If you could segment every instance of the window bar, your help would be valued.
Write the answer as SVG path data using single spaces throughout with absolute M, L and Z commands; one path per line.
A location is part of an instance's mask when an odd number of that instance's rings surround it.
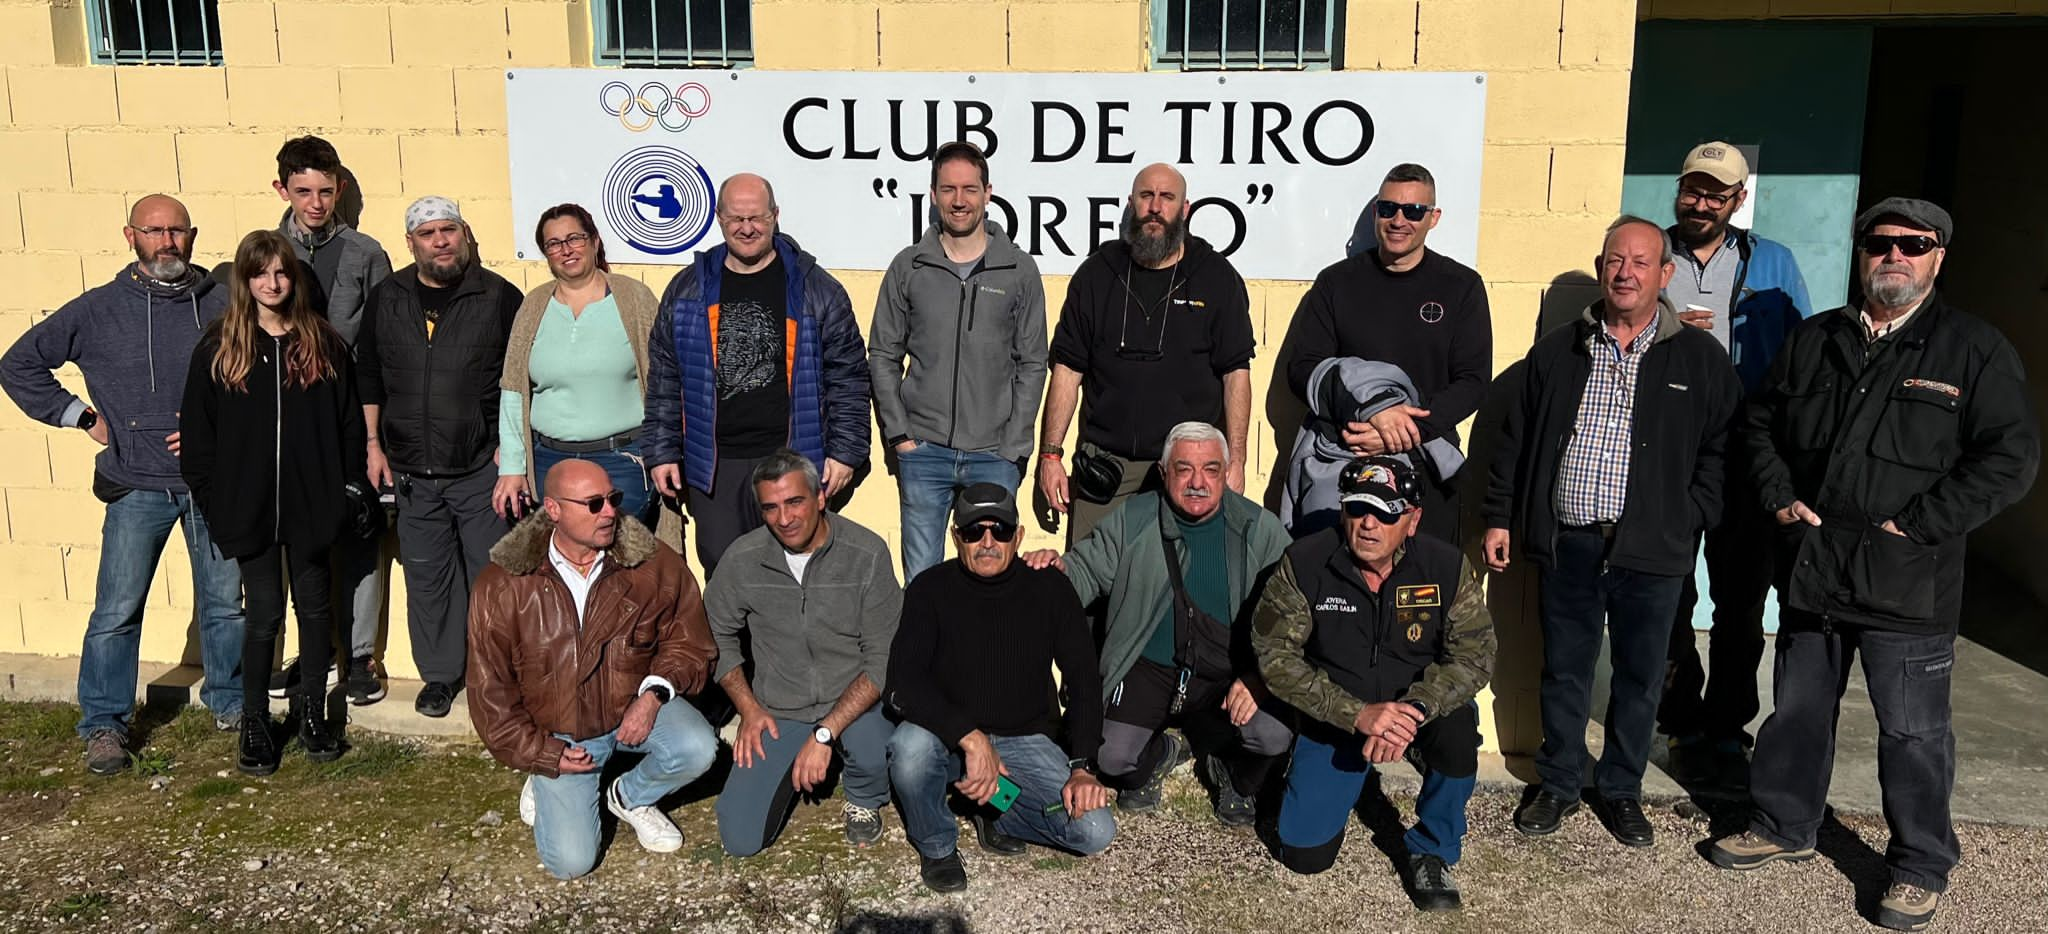
M 683 7 L 683 16 L 685 31 L 685 40 L 683 49 L 684 59 L 683 64 L 687 66 L 694 66 L 699 64 L 698 50 L 694 42 L 694 19 L 689 8 L 690 0 L 684 0 Z
M 1306 67 L 1307 59 L 1305 47 L 1306 35 L 1306 8 L 1309 0 L 1298 0 L 1297 17 L 1297 42 L 1295 62 L 1297 68 Z M 1325 17 L 1327 23 L 1329 17 L 1326 10 Z
M 1259 27 L 1255 61 L 1258 68 L 1263 70 L 1266 64 L 1267 44 L 1267 10 L 1268 0 L 1259 0 Z
M 1183 14 L 1183 36 L 1179 63 L 1181 68 L 1185 69 L 1189 66 L 1192 56 L 1191 33 L 1193 0 L 1182 0 Z
M 721 66 L 731 67 L 732 59 L 727 18 L 728 12 L 728 4 L 723 0 L 719 0 L 719 27 L 720 41 L 719 45 Z
M 1228 46 L 1228 28 L 1229 0 L 1221 0 L 1221 11 L 1218 36 L 1219 44 L 1217 56 L 1219 69 L 1228 70 L 1230 66 Z
M 649 53 L 644 63 L 651 66 L 659 66 L 665 63 L 659 37 L 659 3 L 652 0 L 645 0 L 650 16 L 650 22 Z
M 220 58 L 210 32 L 210 26 L 202 3 L 199 21 L 205 62 L 211 64 Z
M 1334 47 L 1335 43 L 1334 30 L 1337 12 L 1333 4 L 1326 7 L 1324 18 L 1323 45 L 1320 54 L 1320 60 L 1327 65 L 1334 63 Z
M 135 15 L 137 34 L 137 51 L 129 54 L 136 56 L 130 59 L 130 63 L 143 63 L 147 61 L 148 51 L 147 34 L 141 2 L 136 2 L 132 7 Z M 121 60 L 121 51 L 117 50 L 113 60 L 118 64 Z
M 171 64 L 182 64 L 185 58 L 185 54 L 180 44 L 176 9 L 178 0 L 167 0 L 164 4 L 168 21 L 168 30 L 171 46 Z M 147 44 L 145 40 L 145 57 L 147 57 Z

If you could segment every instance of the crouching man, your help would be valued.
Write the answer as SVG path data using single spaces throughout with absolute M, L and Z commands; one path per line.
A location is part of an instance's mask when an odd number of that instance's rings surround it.
M 619 512 L 622 497 L 603 468 L 588 461 L 566 460 L 547 473 L 542 510 L 528 517 L 495 545 L 470 601 L 469 706 L 477 731 L 497 760 L 531 775 L 521 797 L 521 817 L 532 825 L 541 861 L 550 874 L 568 880 L 588 873 L 596 864 L 600 842 L 599 801 L 633 831 L 645 850 L 670 853 L 682 847 L 682 833 L 655 804 L 702 774 L 714 760 L 718 741 L 705 719 L 682 697 L 704 687 L 715 653 L 697 584 L 682 559 L 636 520 Z M 606 760 L 619 751 L 643 754 L 640 761 L 599 794 Z

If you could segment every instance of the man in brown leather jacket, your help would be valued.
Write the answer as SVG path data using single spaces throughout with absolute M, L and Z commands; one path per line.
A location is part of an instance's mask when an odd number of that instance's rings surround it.
M 718 749 L 714 731 L 682 695 L 697 693 L 706 682 L 715 653 L 696 581 L 679 555 L 619 508 L 621 497 L 602 468 L 588 461 L 568 459 L 547 473 L 542 510 L 528 517 L 496 544 L 471 598 L 469 624 L 469 706 L 478 733 L 497 760 L 531 775 L 521 796 L 521 817 L 533 827 L 541 862 L 552 875 L 568 880 L 590 872 L 597 860 L 601 834 L 597 808 L 604 764 L 617 751 L 642 754 L 641 761 L 602 792 L 603 802 L 650 852 L 672 852 L 682 847 L 682 833 L 656 805 L 660 799 L 703 774 Z

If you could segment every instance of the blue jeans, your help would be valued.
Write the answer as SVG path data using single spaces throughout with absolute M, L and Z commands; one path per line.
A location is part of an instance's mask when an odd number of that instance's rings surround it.
M 200 699 L 218 717 L 234 719 L 242 709 L 240 663 L 244 628 L 241 573 L 235 561 L 222 556 L 212 543 L 203 517 L 187 493 L 135 490 L 106 506 L 94 603 L 83 640 L 77 690 L 82 716 L 77 729 L 81 738 L 103 729 L 124 734 L 136 699 L 141 631 L 145 603 L 154 572 L 173 526 L 182 520 L 193 577 L 193 592 L 205 676 Z
M 608 451 L 581 453 L 564 452 L 544 445 L 534 438 L 531 445 L 534 475 L 544 488 L 547 471 L 563 460 L 578 459 L 592 462 L 605 470 L 615 489 L 624 494 L 620 512 L 632 516 L 652 528 L 649 506 L 653 501 L 648 475 L 636 440 Z M 541 491 L 536 490 L 531 493 L 537 501 Z
M 957 492 L 977 483 L 995 483 L 1014 493 L 1022 479 L 1016 464 L 990 452 L 962 452 L 928 441 L 918 441 L 912 450 L 898 454 L 902 551 L 905 585 L 926 569 L 943 562 L 950 514 Z
M 1061 806 L 1063 788 L 1071 774 L 1066 753 L 1047 736 L 1037 734 L 1021 736 L 990 736 L 992 745 L 1020 791 L 1010 808 L 994 821 L 997 830 L 1019 839 L 1088 856 L 1107 848 L 1117 830 L 1110 807 L 1097 808 L 1073 819 Z M 947 748 L 932 732 L 907 721 L 896 728 L 889 745 L 890 771 L 897 793 L 897 803 L 910 843 L 926 858 L 940 858 L 955 852 L 960 827 L 946 804 L 953 783 L 964 777 L 965 765 L 961 751 Z
M 722 846 L 729 856 L 754 856 L 772 843 L 782 829 L 798 795 L 790 781 L 797 754 L 811 742 L 815 724 L 777 717 L 775 721 L 778 737 L 763 736 L 764 757 L 744 768 L 734 764 L 715 806 Z M 878 704 L 862 714 L 835 739 L 836 752 L 842 764 L 841 778 L 847 803 L 877 810 L 889 801 L 887 750 L 892 731 Z
M 1323 724 L 1310 724 L 1296 740 L 1277 826 L 1284 863 L 1297 872 L 1318 873 L 1332 865 L 1366 780 L 1375 767 L 1363 757 L 1363 738 L 1351 733 L 1341 733 Z M 1459 861 L 1467 825 L 1466 809 L 1476 784 L 1476 752 L 1479 742 L 1476 705 L 1469 703 L 1420 727 L 1408 757 L 1424 778 L 1416 804 L 1416 823 L 1403 837 L 1409 854 L 1435 856 L 1452 866 Z
M 685 698 L 676 697 L 662 707 L 646 740 L 635 747 L 617 743 L 616 730 L 594 738 L 576 740 L 562 733 L 554 735 L 588 751 L 596 768 L 584 773 L 565 773 L 555 778 L 533 776 L 535 807 L 534 836 L 539 857 L 549 874 L 568 880 L 587 874 L 596 864 L 601 837 L 600 814 L 601 779 L 606 761 L 619 751 L 644 753 L 640 762 L 616 779 L 621 801 L 628 808 L 651 805 L 702 775 L 712 764 L 719 744 L 716 735 L 702 716 Z

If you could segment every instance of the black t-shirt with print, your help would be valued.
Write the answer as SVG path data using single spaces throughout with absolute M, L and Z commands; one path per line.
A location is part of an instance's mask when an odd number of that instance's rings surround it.
M 762 457 L 788 444 L 790 407 L 787 359 L 785 268 L 778 257 L 762 270 L 748 274 L 724 270 L 720 291 L 715 350 L 717 395 L 716 438 L 720 458 Z

